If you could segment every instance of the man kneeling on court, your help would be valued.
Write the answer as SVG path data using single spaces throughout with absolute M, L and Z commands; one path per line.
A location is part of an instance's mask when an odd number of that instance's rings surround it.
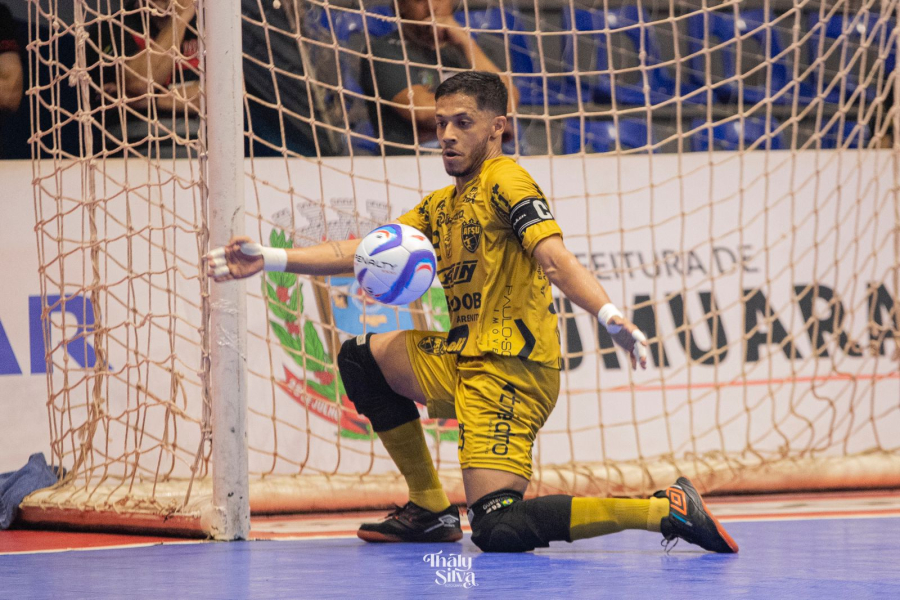
M 454 327 L 448 332 L 404 331 L 362 336 L 344 342 L 337 361 L 348 397 L 372 425 L 409 486 L 409 502 L 382 522 L 362 525 L 358 537 L 371 542 L 452 542 L 462 538 L 458 509 L 451 505 L 440 483 L 424 437 L 415 400 L 426 404 L 433 418 L 455 417 L 459 423 L 459 454 L 474 544 L 487 552 L 520 552 L 548 546 L 550 541 L 570 541 L 631 529 L 659 532 L 668 540 L 679 537 L 713 552 L 738 552 L 737 545 L 706 508 L 696 489 L 684 478 L 648 499 L 587 498 L 556 495 L 523 500 L 532 472 L 532 445 L 554 406 L 559 392 L 560 345 L 550 284 L 579 306 L 593 314 L 629 356 L 633 367 L 647 368 L 646 337 L 618 311 L 597 279 L 567 250 L 543 192 L 525 170 L 501 152 L 501 138 L 506 124 L 507 90 L 497 75 L 483 72 L 463 72 L 443 82 L 436 90 L 436 129 L 446 171 L 456 183 L 432 193 L 397 221 L 420 230 L 433 239 L 442 278 Z M 265 269 L 312 275 L 333 275 L 351 271 L 358 239 L 285 250 L 262 247 L 246 238 L 237 238 L 208 254 L 208 274 L 218 282 L 246 277 Z

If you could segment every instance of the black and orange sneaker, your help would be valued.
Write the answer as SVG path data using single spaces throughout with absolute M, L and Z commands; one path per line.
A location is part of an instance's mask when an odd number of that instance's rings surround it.
M 383 522 L 375 523 L 363 523 L 357 533 L 359 538 L 368 542 L 415 542 L 420 543 L 453 542 L 459 541 L 462 537 L 458 507 L 453 505 L 438 513 L 429 511 L 409 501 L 407 504 L 389 513 Z
M 700 495 L 688 479 L 680 476 L 674 485 L 655 493 L 655 497 L 668 498 L 670 505 L 669 515 L 660 521 L 661 531 L 665 544 L 676 538 L 681 538 L 706 550 L 721 553 L 738 553 L 738 545 L 707 508 Z

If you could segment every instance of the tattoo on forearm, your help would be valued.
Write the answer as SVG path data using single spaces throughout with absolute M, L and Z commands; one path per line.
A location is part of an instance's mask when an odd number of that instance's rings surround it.
M 342 258 L 346 256 L 339 243 L 332 241 L 328 242 L 332 249 L 336 258 Z

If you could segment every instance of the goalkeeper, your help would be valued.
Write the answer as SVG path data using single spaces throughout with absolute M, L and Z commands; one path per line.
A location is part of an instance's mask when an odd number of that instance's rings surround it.
M 369 542 L 450 542 L 462 538 L 458 511 L 444 493 L 425 440 L 415 401 L 426 404 L 432 418 L 456 418 L 459 423 L 459 454 L 474 544 L 487 552 L 519 552 L 547 546 L 552 541 L 572 541 L 633 528 L 659 532 L 668 540 L 679 537 L 713 552 L 737 552 L 738 546 L 709 512 L 695 489 L 685 477 L 648 499 L 608 499 L 555 495 L 523 500 L 531 475 L 534 438 L 556 404 L 560 378 L 560 348 L 551 285 L 597 318 L 630 358 L 633 367 L 647 368 L 646 336 L 613 305 L 601 284 L 567 249 L 541 189 L 521 166 L 501 153 L 501 138 L 507 122 L 508 91 L 496 74 L 471 71 L 447 79 L 436 89 L 436 130 L 446 171 L 456 183 L 432 193 L 398 220 L 431 236 L 438 258 L 438 275 L 446 293 L 451 321 L 450 332 L 402 331 L 362 336 L 344 342 L 337 360 L 348 397 L 370 422 L 409 486 L 409 502 L 382 522 L 362 524 L 357 535 Z M 260 247 L 246 238 L 237 238 L 207 256 L 209 276 L 221 282 L 273 269 L 308 275 L 333 275 L 351 271 L 358 240 L 328 242 L 310 248 L 278 249 Z

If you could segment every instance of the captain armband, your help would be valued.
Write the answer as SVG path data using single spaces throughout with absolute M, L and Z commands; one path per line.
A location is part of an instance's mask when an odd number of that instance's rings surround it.
M 524 199 L 514 205 L 510 211 L 510 223 L 513 230 L 520 242 L 523 242 L 525 233 L 528 228 L 541 222 L 555 220 L 544 197 L 535 196 Z

